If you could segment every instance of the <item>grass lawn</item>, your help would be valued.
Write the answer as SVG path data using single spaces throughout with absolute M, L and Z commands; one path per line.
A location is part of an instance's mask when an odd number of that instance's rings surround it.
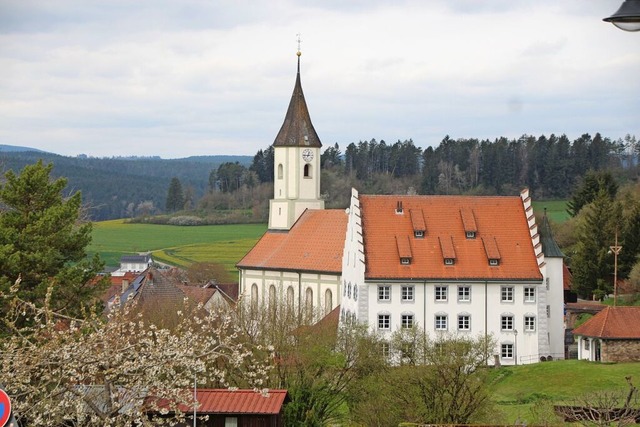
M 504 367 L 496 370 L 493 374 L 493 382 L 491 386 L 493 399 L 506 422 L 511 424 L 517 420 L 526 421 L 530 424 L 536 422 L 534 412 L 540 408 L 540 404 L 548 402 L 547 407 L 557 404 L 568 404 L 583 395 L 605 390 L 619 390 L 625 394 L 628 390 L 628 386 L 625 380 L 625 376 L 632 376 L 635 385 L 640 385 L 640 363 L 630 363 L 608 364 L 572 360 L 539 363 L 514 367 Z
M 178 226 L 147 224 L 129 224 L 120 219 L 93 223 L 92 243 L 88 248 L 89 254 L 99 253 L 108 266 L 117 266 L 121 255 L 142 252 L 152 252 L 154 259 L 174 265 L 186 266 L 194 262 L 211 261 L 221 263 L 230 271 L 236 272 L 235 265 L 253 246 L 266 230 L 266 224 L 217 225 L 205 226 Z

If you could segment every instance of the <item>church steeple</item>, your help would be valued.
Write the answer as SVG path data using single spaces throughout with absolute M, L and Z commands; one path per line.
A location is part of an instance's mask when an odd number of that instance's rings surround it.
M 301 53 L 299 49 L 297 53 L 298 59 L 296 80 L 293 92 L 283 124 L 275 139 L 273 147 L 284 146 L 315 147 L 320 148 L 322 145 L 311 121 L 301 84 L 300 73 L 300 59 Z
M 300 51 L 298 46 L 297 74 L 294 89 L 285 118 L 284 122 L 273 143 L 274 151 L 274 198 L 270 200 L 269 221 L 269 230 L 289 230 L 306 209 L 324 209 L 324 202 L 320 195 L 320 149 L 322 145 L 318 136 L 312 124 L 300 82 Z

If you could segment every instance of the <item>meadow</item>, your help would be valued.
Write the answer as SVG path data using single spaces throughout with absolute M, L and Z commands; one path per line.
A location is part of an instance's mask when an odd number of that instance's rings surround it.
M 550 420 L 553 405 L 572 404 L 584 396 L 603 391 L 619 392 L 626 396 L 629 388 L 624 377 L 630 376 L 636 386 L 640 384 L 640 363 L 603 363 L 573 360 L 556 361 L 511 367 L 502 367 L 492 372 L 493 378 L 491 386 L 492 398 L 501 417 L 512 425 L 516 420 L 525 421 L 529 424 L 543 425 Z
M 228 271 L 236 273 L 235 265 L 253 246 L 266 230 L 266 224 L 244 224 L 200 226 L 177 226 L 146 224 L 131 224 L 121 220 L 113 220 L 93 223 L 92 242 L 88 248 L 88 254 L 98 253 L 108 266 L 118 266 L 121 255 L 143 252 L 151 252 L 154 260 L 177 266 L 187 266 L 194 262 L 216 262 L 224 265 Z

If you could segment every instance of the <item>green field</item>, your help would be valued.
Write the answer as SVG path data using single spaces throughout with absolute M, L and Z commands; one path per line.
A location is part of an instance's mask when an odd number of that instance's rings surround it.
M 93 223 L 93 240 L 88 249 L 89 254 L 99 253 L 108 266 L 117 266 L 121 255 L 142 252 L 151 252 L 155 260 L 178 266 L 186 266 L 194 262 L 217 262 L 226 266 L 227 270 L 234 272 L 236 263 L 250 250 L 267 228 L 265 224 L 216 225 L 206 226 L 178 226 L 147 224 L 129 224 L 120 219 Z
M 549 410 L 555 404 L 571 404 L 584 395 L 605 390 L 627 392 L 629 388 L 625 380 L 625 376 L 631 376 L 635 386 L 640 385 L 640 363 L 629 363 L 609 364 L 572 360 L 547 362 L 515 367 L 505 367 L 498 369 L 493 373 L 494 379 L 491 386 L 493 399 L 504 421 L 512 424 L 516 420 L 527 421 L 527 424 L 540 424 L 540 411 Z
M 566 210 L 567 208 L 567 200 L 550 200 L 548 201 L 533 201 L 533 207 L 536 214 L 542 215 L 546 207 L 547 211 L 547 215 L 552 221 L 557 223 L 561 223 L 569 219 L 570 217 Z

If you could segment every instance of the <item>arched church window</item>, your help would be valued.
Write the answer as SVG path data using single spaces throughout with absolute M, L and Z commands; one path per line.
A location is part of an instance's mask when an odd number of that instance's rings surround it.
M 331 312 L 333 303 L 332 298 L 332 291 L 328 288 L 325 292 L 325 315 Z
M 307 178 L 311 178 L 311 165 L 309 164 L 305 164 L 304 169 L 304 177 Z
M 282 164 L 278 164 L 277 173 L 279 174 L 277 175 L 278 179 L 282 179 L 283 177 L 283 166 Z

